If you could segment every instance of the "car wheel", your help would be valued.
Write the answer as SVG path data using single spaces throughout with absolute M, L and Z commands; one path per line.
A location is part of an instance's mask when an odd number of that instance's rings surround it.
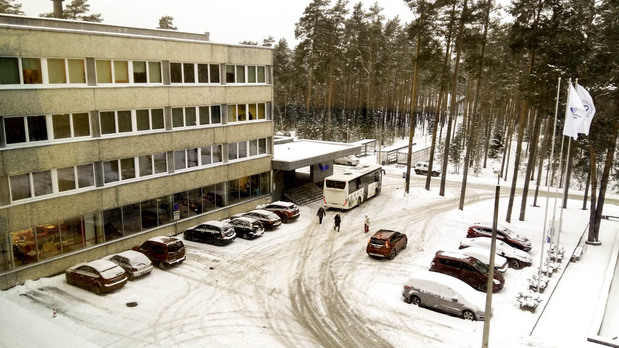
M 389 259 L 392 260 L 394 259 L 396 255 L 396 251 L 394 247 L 389 255 Z
M 411 296 L 409 300 L 409 303 L 414 305 L 421 306 L 421 301 L 419 297 L 415 296 Z
M 508 262 L 509 267 L 510 267 L 517 270 L 520 269 L 520 264 L 517 260 L 513 259 L 510 259 Z
M 487 283 L 485 282 L 478 284 L 478 290 L 483 292 L 487 292 Z
M 95 283 L 93 288 L 93 292 L 98 295 L 100 295 L 102 291 L 101 286 L 99 283 Z
M 164 262 L 160 261 L 158 264 L 158 266 L 161 270 L 165 270 L 166 268 L 166 266 Z
M 468 320 L 475 321 L 476 319 L 474 313 L 468 310 L 464 310 L 462 313 L 462 315 L 463 319 Z
M 422 174 L 421 171 L 416 169 L 415 172 L 417 175 L 421 175 Z
M 249 238 L 249 234 L 247 233 L 243 233 L 242 236 L 243 239 L 248 240 Z
M 132 280 L 130 281 L 134 280 L 134 275 L 131 273 L 127 272 L 128 280 Z
M 402 247 L 402 250 L 407 248 L 407 244 L 408 242 L 409 241 L 405 240 Z
M 281 219 L 282 223 L 286 223 L 288 222 L 288 218 L 287 216 L 283 216 Z
M 191 236 L 191 234 L 189 233 L 184 233 L 184 239 L 188 241 L 192 241 Z
M 433 172 L 432 175 L 434 177 L 438 177 L 439 175 L 439 173 L 437 172 Z

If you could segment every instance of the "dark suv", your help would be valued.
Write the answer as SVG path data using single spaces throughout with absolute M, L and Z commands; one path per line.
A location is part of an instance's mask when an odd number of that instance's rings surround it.
M 174 264 L 181 263 L 186 259 L 185 254 L 185 250 L 183 242 L 177 238 L 165 236 L 160 236 L 149 239 L 142 244 L 143 245 L 133 247 L 132 249 L 143 253 L 152 261 L 154 265 L 158 265 L 162 269 Z
M 216 245 L 223 245 L 231 243 L 236 238 L 236 234 L 234 228 L 230 223 L 221 221 L 216 221 L 208 221 L 192 228 L 188 229 L 184 232 L 184 239 L 190 241 L 195 241 L 208 243 Z
M 461 280 L 477 290 L 485 292 L 487 289 L 487 284 L 489 267 L 478 259 L 457 252 L 437 251 L 431 264 L 430 271 L 438 272 L 453 276 Z M 500 272 L 494 272 L 493 287 L 493 292 L 498 292 L 504 287 L 504 278 Z
M 252 239 L 256 238 L 260 236 L 264 233 L 264 228 L 261 222 L 255 219 L 248 217 L 239 217 L 233 218 L 228 222 L 233 226 L 237 236 L 240 236 L 244 239 Z
M 389 257 L 389 259 L 394 259 L 397 253 L 407 247 L 407 236 L 406 234 L 391 230 L 381 229 L 374 234 L 367 243 L 366 251 L 369 256 L 380 257 Z
M 300 215 L 299 207 L 295 204 L 291 202 L 280 201 L 276 201 L 265 206 L 263 209 L 269 211 L 273 212 L 278 215 L 283 223 L 286 223 L 290 221 L 299 217 Z

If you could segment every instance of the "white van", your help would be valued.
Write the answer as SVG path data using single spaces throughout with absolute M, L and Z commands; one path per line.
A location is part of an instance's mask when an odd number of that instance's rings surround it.
M 407 302 L 459 316 L 467 320 L 483 320 L 485 315 L 485 295 L 476 291 L 464 282 L 454 277 L 437 272 L 423 271 L 419 271 L 414 273 L 406 282 L 403 287 L 402 294 Z

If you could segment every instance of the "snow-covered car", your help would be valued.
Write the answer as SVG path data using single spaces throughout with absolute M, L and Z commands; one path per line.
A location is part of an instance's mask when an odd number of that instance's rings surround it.
M 349 155 L 349 156 L 338 158 L 337 157 L 334 161 L 335 164 L 339 164 L 351 166 L 355 166 L 359 164 L 360 163 L 359 158 L 355 155 Z
M 532 258 L 527 252 L 517 249 L 509 245 L 502 241 L 496 240 L 496 254 L 507 259 L 509 266 L 514 269 L 518 269 L 532 265 Z M 461 241 L 459 248 L 460 249 L 471 247 L 476 247 L 483 248 L 487 250 L 490 250 L 492 239 L 484 237 L 478 237 L 474 238 L 466 238 Z
M 477 258 L 479 260 L 484 263 L 489 267 L 490 261 L 490 254 L 488 249 L 481 248 L 477 247 L 467 247 L 469 248 L 460 249 L 459 252 L 465 255 Z M 503 273 L 507 270 L 509 266 L 506 258 L 495 254 L 494 267 L 499 272 Z
M 406 302 L 455 315 L 460 316 L 467 320 L 483 320 L 485 316 L 485 295 L 475 291 L 469 285 L 454 277 L 440 273 L 425 271 L 419 271 L 414 273 L 405 283 L 403 287 L 402 294 Z
M 475 289 L 481 291 L 486 292 L 488 283 L 489 271 L 489 267 L 484 263 L 474 257 L 465 255 L 460 252 L 442 251 L 438 250 L 434 258 L 431 263 L 430 271 L 442 273 L 458 278 Z M 505 280 L 500 272 L 493 272 L 492 289 L 493 292 L 499 292 L 504 286 Z
M 142 253 L 132 250 L 127 250 L 117 254 L 110 255 L 104 258 L 105 259 L 114 263 L 124 269 L 127 273 L 129 280 L 132 280 L 138 277 L 146 275 L 151 273 L 153 267 L 152 263 L 148 257 Z
M 188 241 L 194 241 L 207 243 L 221 246 L 233 242 L 236 237 L 235 229 L 230 223 L 222 221 L 212 220 L 188 229 L 184 231 L 184 239 Z
M 417 162 L 413 168 L 416 174 L 421 175 L 426 175 L 428 172 L 429 166 L 429 162 Z M 433 163 L 433 167 L 432 170 L 431 175 L 435 177 L 439 176 L 441 174 L 441 170 L 440 169 L 436 163 Z
M 531 241 L 525 237 L 504 226 L 499 225 L 497 228 L 497 240 L 501 240 L 514 247 L 523 250 L 527 252 L 531 250 L 532 246 Z M 471 238 L 478 237 L 492 237 L 492 224 L 482 223 L 475 223 L 469 227 L 467 233 L 467 237 Z
M 270 211 L 262 209 L 256 209 L 248 212 L 241 213 L 233 215 L 232 218 L 244 216 L 253 218 L 260 221 L 265 229 L 273 229 L 281 225 L 281 221 L 280 217 L 276 214 Z
M 237 217 L 229 220 L 230 225 L 232 225 L 235 231 L 237 236 L 240 236 L 244 239 L 252 239 L 256 238 L 260 236 L 264 233 L 264 228 L 261 222 L 253 218 L 247 217 Z
M 298 205 L 292 202 L 281 201 L 277 201 L 266 205 L 261 209 L 265 210 L 270 211 L 278 215 L 283 223 L 286 223 L 292 220 L 299 218 L 300 212 Z
M 127 282 L 127 276 L 125 270 L 114 263 L 107 260 L 100 259 L 85 263 L 81 263 L 73 266 L 65 271 L 65 276 L 68 284 L 78 286 L 90 290 L 97 294 L 110 292 L 118 289 L 124 286 Z

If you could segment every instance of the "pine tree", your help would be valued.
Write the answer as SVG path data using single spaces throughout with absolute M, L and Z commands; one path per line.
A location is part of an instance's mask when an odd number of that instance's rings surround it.
M 11 14 L 19 15 L 23 15 L 24 13 L 21 9 L 22 4 L 11 4 L 15 1 L 13 0 L 0 0 L 0 13 Z
M 171 16 L 167 15 L 163 16 L 159 19 L 159 26 L 156 28 L 158 29 L 177 30 L 177 27 L 173 25 L 173 20 L 175 19 Z

